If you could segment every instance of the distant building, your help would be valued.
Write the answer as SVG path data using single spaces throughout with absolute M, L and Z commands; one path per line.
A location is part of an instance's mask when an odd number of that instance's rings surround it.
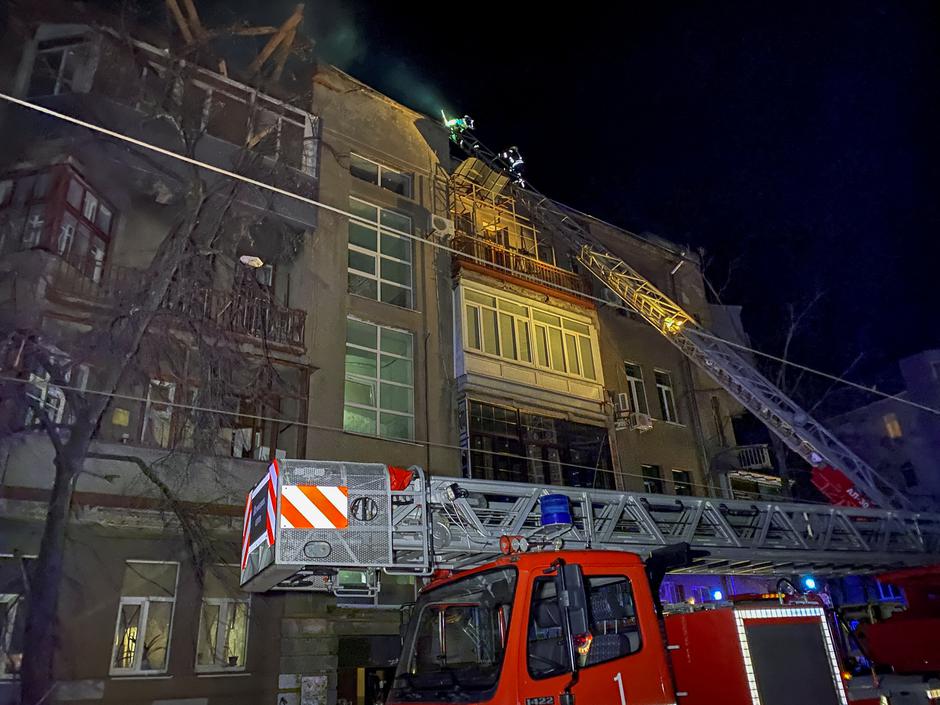
M 899 367 L 903 388 L 897 395 L 898 399 L 880 399 L 830 418 L 827 423 L 835 434 L 884 477 L 905 491 L 918 508 L 937 510 L 940 505 L 940 415 L 903 402 L 908 401 L 932 409 L 940 409 L 940 350 L 928 350 L 900 360 Z

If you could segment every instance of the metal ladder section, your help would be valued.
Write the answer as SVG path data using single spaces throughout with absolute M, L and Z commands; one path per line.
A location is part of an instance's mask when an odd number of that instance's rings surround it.
M 580 263 L 709 375 L 713 380 L 766 425 L 792 450 L 813 466 L 826 464 L 841 470 L 876 504 L 885 507 L 910 508 L 910 501 L 777 387 L 759 372 L 730 346 L 705 332 L 690 316 L 621 259 L 587 245 L 582 245 L 577 256 Z
M 425 572 L 429 569 L 460 568 L 482 563 L 500 554 L 501 537 L 523 537 L 531 550 L 559 548 L 625 550 L 642 554 L 671 543 L 685 542 L 708 552 L 684 572 L 699 573 L 785 575 L 808 570 L 820 575 L 863 573 L 940 561 L 940 515 L 819 505 L 647 494 L 432 476 L 425 483 L 419 475 L 411 491 L 426 494 L 420 501 L 408 502 L 403 492 L 391 514 L 392 564 L 386 572 Z M 551 494 L 568 496 L 573 520 L 571 525 L 541 527 L 540 497 Z M 430 532 L 430 551 L 417 539 L 423 528 Z

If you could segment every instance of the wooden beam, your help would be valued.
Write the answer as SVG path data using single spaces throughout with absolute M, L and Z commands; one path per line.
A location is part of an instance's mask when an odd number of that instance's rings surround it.
M 296 33 L 293 29 L 279 47 L 276 54 L 276 59 L 275 68 L 271 76 L 271 80 L 275 82 L 279 81 L 287 59 L 289 58 Z
M 201 23 L 195 5 L 194 0 L 183 0 L 184 5 L 189 21 L 191 27 L 195 36 L 203 38 L 207 35 Z
M 176 0 L 166 0 L 166 4 L 174 18 L 180 30 L 186 44 L 191 44 L 193 41 L 193 36 L 188 24 Z
M 304 5 L 300 4 L 295 7 L 294 13 L 281 25 L 276 34 L 274 34 L 256 58 L 252 61 L 247 70 L 249 75 L 254 75 L 260 70 L 262 66 L 271 56 L 277 48 L 291 32 L 295 30 L 302 20 Z

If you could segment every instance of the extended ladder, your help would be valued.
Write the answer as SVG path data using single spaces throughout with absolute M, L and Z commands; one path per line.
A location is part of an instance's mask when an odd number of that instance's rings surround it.
M 483 563 L 513 545 L 530 550 L 590 548 L 631 551 L 643 555 L 665 545 L 684 541 L 708 553 L 684 571 L 698 573 L 788 575 L 808 570 L 820 575 L 863 573 L 940 562 L 940 515 L 791 503 L 659 495 L 445 477 L 426 477 L 419 468 L 411 468 L 407 486 L 393 479 L 401 470 L 390 471 L 386 465 L 304 460 L 281 461 L 254 490 L 246 508 L 242 581 L 248 591 L 276 588 L 308 589 L 315 582 L 342 569 L 425 575 L 437 569 L 461 568 Z M 330 527 L 314 509 L 286 505 L 312 488 L 342 489 L 346 498 L 339 510 L 349 518 L 345 525 Z M 541 500 L 548 494 L 568 497 L 571 522 L 543 526 Z M 297 527 L 297 514 L 309 513 L 310 526 Z
M 470 156 L 479 159 L 492 170 L 505 173 L 523 185 L 513 194 L 530 209 L 532 218 L 544 224 L 574 248 L 579 262 L 628 306 L 663 335 L 749 411 L 757 417 L 791 449 L 814 467 L 828 465 L 843 471 L 873 503 L 885 507 L 911 508 L 910 501 L 887 481 L 728 345 L 716 337 L 709 334 L 682 308 L 621 258 L 594 244 L 590 234 L 577 217 L 521 181 L 519 152 L 497 154 L 484 146 L 469 129 L 467 120 L 447 121 L 453 140 Z M 473 170 L 462 170 L 461 179 Z

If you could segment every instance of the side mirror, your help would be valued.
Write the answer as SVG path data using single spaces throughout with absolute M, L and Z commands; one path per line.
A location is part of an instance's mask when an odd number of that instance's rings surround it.
M 591 635 L 584 577 L 580 565 L 560 563 L 554 578 L 556 597 L 562 619 L 565 641 L 572 673 L 576 673 L 580 667 L 580 656 L 590 648 Z

